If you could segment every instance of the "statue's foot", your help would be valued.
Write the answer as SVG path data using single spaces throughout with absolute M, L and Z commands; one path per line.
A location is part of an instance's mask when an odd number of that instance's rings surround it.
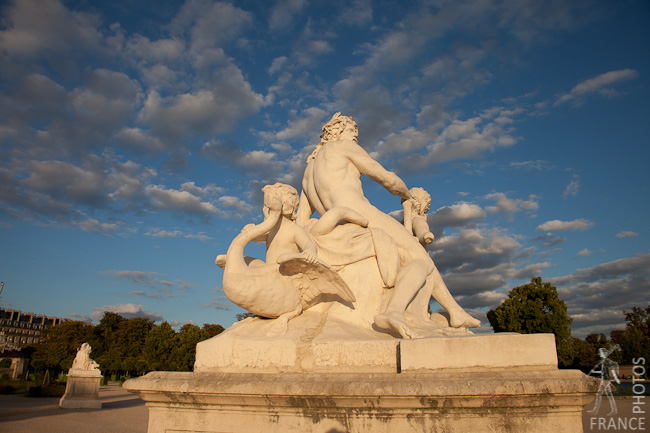
M 375 316 L 374 321 L 375 325 L 380 328 L 386 330 L 391 330 L 397 332 L 402 338 L 406 339 L 410 339 L 412 335 L 411 331 L 407 325 L 403 316 L 403 314 L 393 313 L 386 313 Z
M 455 313 L 450 312 L 450 325 L 455 328 L 462 328 L 460 327 L 469 328 L 474 328 L 480 326 L 480 321 L 472 317 L 468 313 L 461 309 L 461 310 L 454 312 Z

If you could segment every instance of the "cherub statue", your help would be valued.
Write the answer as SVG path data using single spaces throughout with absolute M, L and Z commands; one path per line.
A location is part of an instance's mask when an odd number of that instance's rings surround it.
M 346 284 L 328 264 L 318 259 L 316 245 L 302 227 L 295 222 L 299 199 L 297 191 L 289 185 L 278 183 L 264 187 L 264 221 L 258 225 L 250 224 L 244 227 L 241 232 L 232 242 L 226 254 L 217 256 L 216 263 L 224 269 L 223 286 L 225 293 L 233 303 L 263 317 L 277 319 L 267 331 L 267 335 L 281 335 L 286 332 L 288 320 L 297 316 L 323 294 L 337 295 L 345 302 L 355 302 L 355 297 Z M 266 241 L 266 262 L 244 256 L 245 246 L 252 241 Z
M 94 360 L 90 359 L 91 347 L 88 343 L 83 343 L 81 347 L 78 350 L 72 365 L 71 370 L 86 370 L 90 371 L 95 370 L 99 370 L 99 366 Z

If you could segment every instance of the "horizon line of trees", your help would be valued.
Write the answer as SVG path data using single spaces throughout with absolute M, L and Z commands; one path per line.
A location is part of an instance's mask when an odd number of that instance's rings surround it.
M 192 371 L 194 363 L 197 343 L 219 334 L 225 329 L 219 324 L 204 324 L 201 328 L 192 324 L 184 324 L 177 333 L 166 321 L 157 326 L 151 319 L 138 317 L 127 319 L 114 312 L 106 312 L 97 325 L 79 321 L 66 321 L 44 330 L 40 342 L 33 346 L 30 365 L 37 371 L 52 370 L 56 372 L 67 371 L 71 366 L 78 348 L 85 342 L 89 343 L 92 349 L 91 358 L 98 363 L 103 374 L 140 375 L 153 370 L 170 371 Z

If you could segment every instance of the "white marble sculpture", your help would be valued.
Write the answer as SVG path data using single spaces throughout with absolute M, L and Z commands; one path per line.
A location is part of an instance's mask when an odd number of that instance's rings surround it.
M 216 263 L 224 268 L 223 288 L 226 294 L 234 303 L 262 317 L 277 319 L 267 330 L 267 335 L 276 335 L 285 333 L 287 322 L 317 301 L 322 294 L 338 295 L 342 301 L 351 302 L 357 301 L 346 284 L 330 266 L 317 258 L 317 246 L 304 229 L 295 222 L 299 198 L 295 188 L 280 183 L 263 187 L 264 197 L 264 221 L 258 225 L 250 224 L 244 227 L 240 234 L 232 242 L 225 256 L 217 256 Z M 245 246 L 252 241 L 266 241 L 266 262 L 244 256 Z M 339 220 L 328 223 L 329 218 L 324 218 L 317 229 L 324 232 L 332 229 Z
M 64 394 L 59 401 L 59 407 L 66 409 L 76 409 L 81 408 L 100 409 L 102 404 L 99 398 L 99 388 L 102 375 L 98 364 L 90 358 L 91 346 L 87 343 L 83 343 L 78 350 L 72 365 L 67 375 L 66 389 Z
M 81 347 L 78 349 L 70 371 L 99 371 L 99 365 L 95 361 L 90 358 L 90 354 L 92 351 L 91 346 L 87 343 L 83 343 Z
M 429 194 L 421 188 L 408 189 L 403 181 L 372 158 L 357 142 L 357 124 L 350 118 L 337 113 L 323 128 L 322 140 L 308 159 L 299 200 L 295 189 L 282 183 L 264 187 L 264 221 L 259 225 L 247 225 L 231 244 L 226 255 L 217 256 L 216 263 L 225 269 L 223 283 L 225 294 L 236 304 L 262 317 L 274 318 L 277 322 L 266 326 L 267 335 L 282 335 L 287 330 L 287 321 L 297 316 L 305 309 L 323 300 L 332 301 L 334 295 L 352 311 L 373 311 L 368 327 L 404 338 L 415 338 L 446 334 L 477 326 L 481 323 L 469 315 L 455 302 L 425 247 L 435 239 L 428 226 L 426 216 L 431 200 Z M 367 200 L 362 190 L 361 175 L 365 175 L 401 198 L 405 217 L 403 224 L 378 209 Z M 267 241 L 266 262 L 244 256 L 244 248 L 250 241 Z M 427 313 L 431 296 L 447 310 L 448 316 Z M 386 300 L 364 309 L 363 303 L 371 303 L 368 293 L 375 293 Z M 362 277 L 378 272 L 382 276 L 379 283 Z M 355 275 L 345 268 L 355 264 Z M 320 216 L 317 220 L 310 217 L 315 212 Z M 362 288 L 358 285 L 373 285 Z

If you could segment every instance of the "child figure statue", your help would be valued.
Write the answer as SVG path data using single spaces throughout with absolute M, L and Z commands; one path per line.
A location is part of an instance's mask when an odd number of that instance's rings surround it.
M 297 316 L 305 309 L 309 308 L 318 297 L 323 294 L 337 295 L 346 302 L 354 302 L 355 298 L 347 285 L 329 265 L 318 259 L 316 245 L 302 227 L 295 222 L 296 214 L 299 198 L 296 190 L 289 185 L 278 183 L 264 187 L 264 221 L 258 225 L 250 224 L 244 227 L 241 232 L 232 242 L 226 254 L 217 257 L 216 264 L 224 268 L 223 288 L 225 293 L 233 303 L 261 317 L 277 319 L 267 331 L 268 336 L 286 334 L 287 321 Z M 266 241 L 266 262 L 244 256 L 245 246 L 252 241 Z

